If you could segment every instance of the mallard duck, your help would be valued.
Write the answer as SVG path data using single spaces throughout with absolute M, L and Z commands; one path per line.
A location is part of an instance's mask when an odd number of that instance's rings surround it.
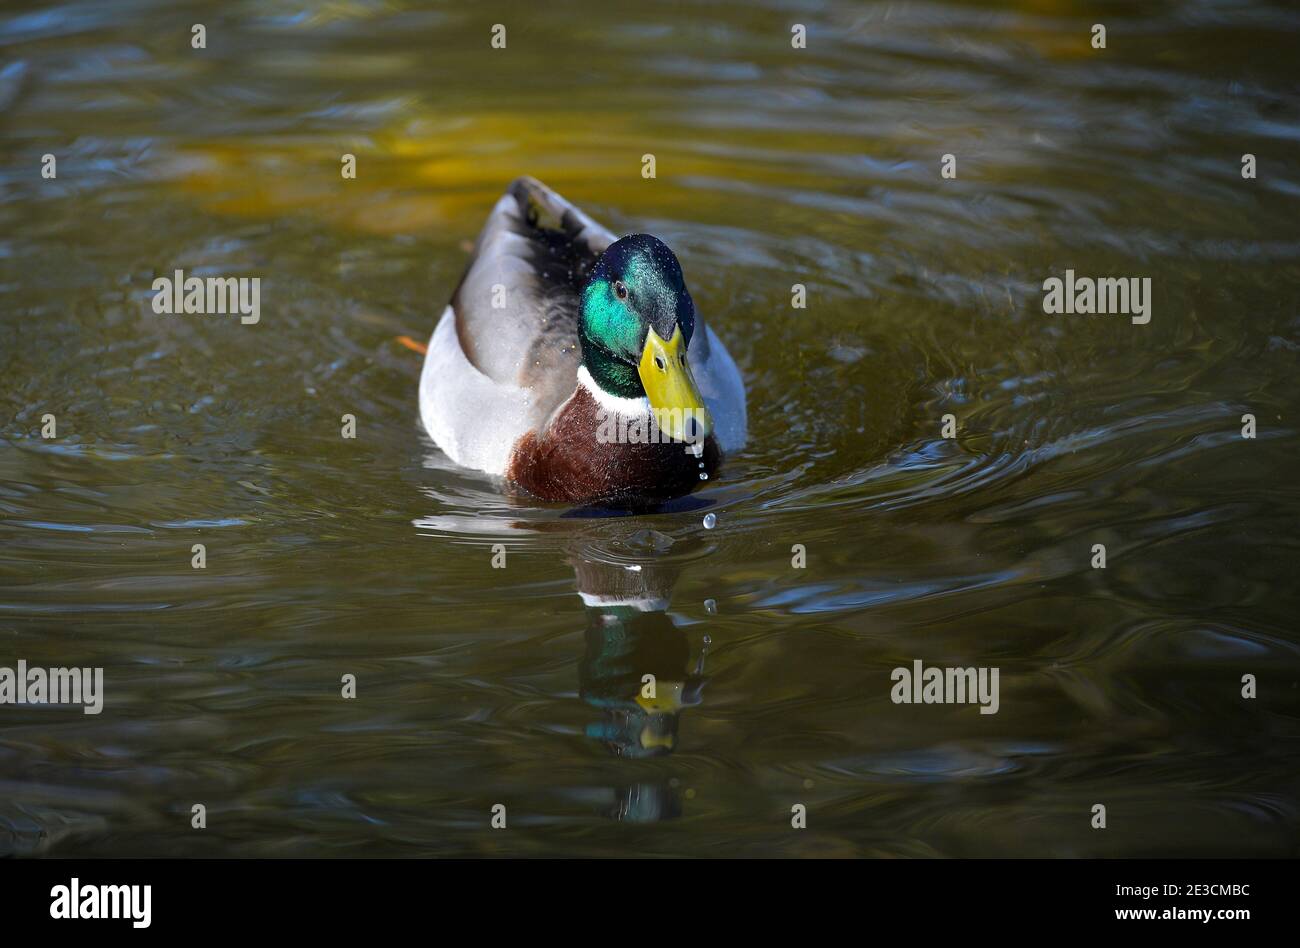
M 742 448 L 746 437 L 745 387 L 733 358 L 696 312 L 677 257 L 661 240 L 644 233 L 618 238 L 540 182 L 523 176 L 498 200 L 478 238 L 467 267 L 428 344 L 420 385 L 421 419 L 435 443 L 457 464 L 499 476 L 538 499 L 574 503 L 656 504 L 689 493 L 715 474 L 724 454 Z

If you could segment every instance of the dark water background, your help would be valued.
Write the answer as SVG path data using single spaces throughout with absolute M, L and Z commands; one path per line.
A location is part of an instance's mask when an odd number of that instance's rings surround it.
M 0 662 L 105 667 L 106 710 L 0 707 L 0 853 L 116 855 L 1296 855 L 1300 744 L 1298 355 L 1300 351 L 1300 11 L 1285 3 L 645 3 L 185 2 L 88 0 L 0 6 Z M 655 232 L 678 252 L 697 304 L 736 355 L 749 387 L 751 444 L 690 502 L 654 517 L 595 517 L 507 500 L 492 482 L 450 466 L 418 426 L 418 358 L 393 339 L 428 336 L 494 198 L 519 173 L 536 175 L 616 230 Z M 151 282 L 174 271 L 262 278 L 262 322 L 153 314 Z M 1153 319 L 1044 315 L 1041 283 L 1065 271 L 1152 279 Z M 912 663 L 1000 667 L 1001 709 L 892 704 L 890 670 Z M 641 614 L 585 606 L 578 593 L 613 589 L 671 602 Z M 648 709 L 634 701 L 642 673 L 656 674 L 664 703 Z M 508 830 L 487 828 L 495 803 L 508 807 Z M 208 829 L 189 829 L 192 804 L 207 805 Z M 207 50 L 190 49 L 190 24 L 207 26 Z M 358 699 L 339 698 L 341 675 L 358 676 Z M 357 180 L 340 178 L 341 154 L 358 156 Z M 342 413 L 358 417 L 359 438 L 340 438 Z M 190 568 L 192 543 L 207 545 L 207 570 Z M 1242 700 L 1241 675 L 1258 676 L 1259 698 Z M 790 48 L 794 22 L 808 26 L 808 49 Z M 794 804 L 808 807 L 808 830 L 789 828 Z M 1108 806 L 1108 829 L 1089 827 L 1094 803 Z M 43 413 L 57 415 L 58 439 L 40 438 Z M 57 155 L 58 178 L 40 178 L 42 154 Z M 808 286 L 807 309 L 790 308 L 794 282 Z M 1107 545 L 1107 569 L 1090 568 L 1092 544 Z M 1242 154 L 1257 155 L 1258 179 L 1241 178 Z M 939 177 L 942 154 L 957 156 L 957 179 Z M 1088 44 L 1095 22 L 1108 26 L 1106 50 Z M 488 47 L 496 22 L 507 25 L 507 49 Z M 940 437 L 943 414 L 957 416 L 959 437 Z M 657 179 L 640 177 L 644 153 L 656 154 Z M 1244 413 L 1257 416 L 1258 438 L 1241 438 Z

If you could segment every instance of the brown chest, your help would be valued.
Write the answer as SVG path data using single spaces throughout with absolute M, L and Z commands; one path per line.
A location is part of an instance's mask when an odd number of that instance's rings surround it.
M 575 503 L 658 503 L 690 493 L 715 475 L 722 457 L 713 435 L 706 439 L 701 454 L 682 442 L 660 440 L 665 436 L 651 426 L 612 424 L 592 395 L 581 385 L 540 432 L 527 434 L 516 443 L 506 477 L 539 499 Z

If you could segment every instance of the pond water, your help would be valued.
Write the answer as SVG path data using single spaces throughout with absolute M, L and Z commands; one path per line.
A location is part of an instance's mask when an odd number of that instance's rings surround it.
M 0 10 L 0 666 L 102 666 L 105 709 L 0 705 L 0 855 L 634 855 L 1019 856 L 1298 855 L 1300 636 L 1297 625 L 1300 218 L 1300 12 L 1280 2 L 1026 3 L 428 4 L 390 0 L 189 2 L 81 0 Z M 488 478 L 454 467 L 418 422 L 419 356 L 396 340 L 430 334 L 493 201 L 517 174 L 535 175 L 617 232 L 650 231 L 676 250 L 698 308 L 736 356 L 748 386 L 750 442 L 700 491 L 660 512 L 631 516 L 513 500 Z M 151 282 L 174 273 L 261 278 L 261 320 L 154 314 Z M 1066 273 L 1150 280 L 1150 317 L 1045 314 L 1043 281 Z M 997 667 L 1000 708 L 893 703 L 893 668 Z M 647 600 L 641 610 L 600 605 L 611 592 Z M 637 701 L 643 674 L 656 676 L 657 699 Z

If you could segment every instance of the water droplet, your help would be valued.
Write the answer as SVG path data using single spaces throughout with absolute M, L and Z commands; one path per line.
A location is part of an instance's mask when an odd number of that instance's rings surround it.
M 712 529 L 716 526 L 717 518 L 715 514 L 711 512 L 705 515 L 703 519 L 703 525 L 705 529 Z
M 712 615 L 717 613 L 717 605 L 714 599 L 705 599 L 704 606 L 706 613 Z M 709 636 L 705 635 L 704 640 L 705 644 L 709 644 L 711 640 Z
M 708 474 L 702 471 L 699 475 L 699 479 L 703 481 L 708 481 Z

